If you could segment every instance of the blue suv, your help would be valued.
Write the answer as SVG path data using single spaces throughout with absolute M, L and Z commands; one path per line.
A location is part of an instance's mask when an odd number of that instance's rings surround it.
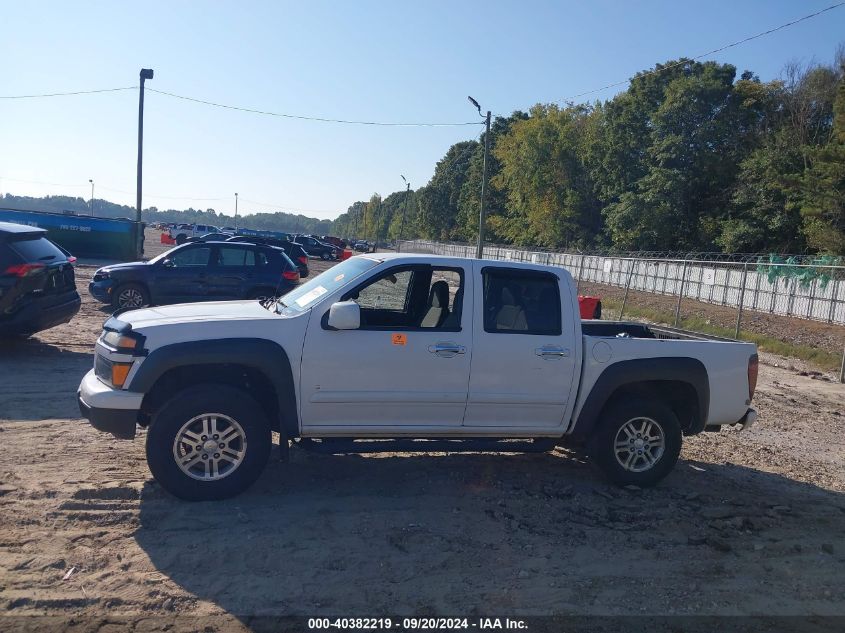
M 297 268 L 283 250 L 269 246 L 223 242 L 197 242 L 178 246 L 149 261 L 115 264 L 98 269 L 89 285 L 89 292 L 94 298 L 119 310 L 139 308 L 144 306 L 212 300 L 252 299 L 276 296 L 287 292 L 299 283 L 300 276 Z

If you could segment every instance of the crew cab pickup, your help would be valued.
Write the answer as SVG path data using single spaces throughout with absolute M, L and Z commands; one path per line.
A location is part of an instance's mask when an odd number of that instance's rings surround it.
M 283 459 L 291 442 L 307 449 L 336 453 L 406 450 L 418 452 L 451 451 L 542 452 L 562 443 L 581 449 L 618 485 L 652 486 L 668 474 L 678 459 L 682 437 L 731 425 L 748 426 L 757 418 L 751 404 L 757 376 L 757 349 L 751 343 L 707 339 L 687 333 L 622 322 L 580 320 L 575 284 L 566 269 L 521 263 L 403 254 L 370 254 L 351 257 L 277 299 L 184 304 L 129 311 L 108 320 L 96 345 L 94 368 L 82 379 L 78 396 L 81 413 L 96 428 L 130 440 L 139 426 L 146 429 L 146 456 L 153 476 L 172 494 L 190 500 L 225 498 L 243 491 L 261 474 L 271 452 L 272 430 L 280 434 Z

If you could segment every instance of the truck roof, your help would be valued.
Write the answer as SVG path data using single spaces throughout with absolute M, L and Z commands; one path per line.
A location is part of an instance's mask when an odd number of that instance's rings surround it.
M 443 255 L 412 253 L 403 253 L 367 253 L 356 256 L 366 258 L 379 262 L 398 261 L 403 261 L 411 263 L 415 262 L 428 262 L 440 260 L 475 259 L 462 257 Z M 506 260 L 480 259 L 479 261 L 486 265 L 514 268 L 539 269 L 557 273 L 559 270 L 567 270 L 562 267 L 536 263 Z

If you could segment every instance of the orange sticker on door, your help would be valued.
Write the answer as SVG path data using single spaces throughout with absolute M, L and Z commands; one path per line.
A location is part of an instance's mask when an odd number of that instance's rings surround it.
M 392 344 L 395 345 L 405 346 L 407 342 L 407 338 L 405 334 L 400 334 L 392 334 Z

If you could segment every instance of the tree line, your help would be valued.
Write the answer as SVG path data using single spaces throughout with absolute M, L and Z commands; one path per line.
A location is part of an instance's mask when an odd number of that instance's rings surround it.
M 329 233 L 332 227 L 332 221 L 308 217 L 303 215 L 280 212 L 270 212 L 238 216 L 237 227 L 261 230 L 322 235 Z M 90 201 L 80 197 L 62 196 L 29 197 L 6 194 L 0 198 L 0 207 L 17 209 L 63 213 L 67 212 L 83 216 L 91 213 Z M 142 209 L 142 220 L 146 222 L 163 222 L 209 224 L 220 227 L 236 225 L 235 218 L 210 208 L 204 210 L 191 208 L 179 210 L 173 209 L 161 210 L 156 207 Z M 94 199 L 94 215 L 98 217 L 135 219 L 135 208 L 99 199 Z
M 684 59 L 671 61 L 635 75 L 627 89 L 607 101 L 584 104 L 538 104 L 526 111 L 495 119 L 491 127 L 486 237 L 489 242 L 581 249 L 807 253 L 845 254 L 845 54 L 841 48 L 833 64 L 787 64 L 780 79 L 764 83 L 749 70 L 739 75 L 733 65 Z M 437 240 L 473 241 L 477 237 L 484 139 L 451 145 L 426 186 L 408 193 L 401 191 L 355 203 L 333 223 L 333 234 L 384 239 L 418 237 Z

